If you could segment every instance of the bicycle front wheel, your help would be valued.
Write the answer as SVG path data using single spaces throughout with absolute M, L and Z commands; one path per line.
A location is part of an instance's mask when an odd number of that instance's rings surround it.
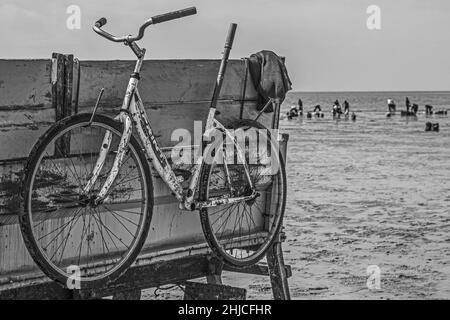
M 115 180 L 110 189 L 104 202 L 97 204 L 93 200 L 108 176 L 117 151 L 122 132 L 122 124 L 106 116 L 97 115 L 90 124 L 90 114 L 80 114 L 59 121 L 45 133 L 33 148 L 26 166 L 23 187 L 24 210 L 20 215 L 20 222 L 23 238 L 31 256 L 44 273 L 52 279 L 69 288 L 85 288 L 103 285 L 119 277 L 134 261 L 146 240 L 152 216 L 153 204 L 153 189 L 149 165 L 137 140 L 131 137 L 123 163 Z M 104 164 L 95 183 L 88 194 L 83 190 L 92 175 L 105 136 L 107 132 L 111 133 L 110 147 Z
M 244 267 L 257 263 L 262 257 L 276 238 L 281 228 L 286 202 L 286 179 L 284 163 L 279 150 L 277 141 L 271 136 L 271 132 L 259 123 L 252 120 L 238 120 L 226 127 L 234 133 L 235 140 L 225 138 L 222 145 L 216 148 L 211 163 L 203 164 L 200 178 L 199 197 L 200 201 L 209 201 L 215 199 L 246 197 L 253 193 L 243 164 L 236 155 L 238 147 L 244 155 L 249 171 L 249 175 L 255 190 L 259 196 L 251 200 L 201 209 L 200 216 L 203 229 L 206 239 L 212 250 L 228 264 L 235 267 Z

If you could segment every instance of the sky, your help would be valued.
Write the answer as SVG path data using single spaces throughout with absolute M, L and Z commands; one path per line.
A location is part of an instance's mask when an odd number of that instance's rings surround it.
M 104 29 L 116 35 L 135 34 L 140 24 L 151 16 L 191 6 L 197 6 L 198 15 L 153 26 L 146 33 L 141 45 L 147 49 L 146 59 L 220 59 L 228 27 L 231 22 L 239 24 L 231 58 L 237 59 L 248 56 L 260 50 L 271 50 L 284 57 L 295 91 L 407 91 L 450 90 L 450 1 L 444 0 L 219 0 L 0 0 L 0 58 L 49 58 L 52 52 L 72 53 L 81 60 L 99 60 L 134 59 L 133 54 L 121 44 L 113 43 L 101 38 L 91 30 L 91 26 L 99 18 L 104 16 L 109 20 Z M 380 7 L 381 30 L 368 30 L 366 23 L 369 16 L 366 11 L 371 4 Z M 70 15 L 66 11 L 71 4 L 79 6 L 81 14 L 81 29 L 69 29 L 65 24 Z

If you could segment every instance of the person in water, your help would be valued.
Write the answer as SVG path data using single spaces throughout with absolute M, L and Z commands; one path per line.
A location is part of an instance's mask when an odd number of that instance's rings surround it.
M 321 106 L 320 105 L 316 105 L 313 111 L 314 113 L 319 112 L 323 111 L 321 110 Z
M 301 99 L 299 99 L 298 102 L 298 111 L 299 115 L 303 115 L 303 103 Z
M 336 115 L 340 116 L 342 114 L 342 110 L 340 104 L 338 100 L 337 99 L 334 103 L 332 113 L 333 113 L 333 117 L 337 116 Z
M 388 112 L 390 113 L 394 113 L 396 110 L 396 105 L 394 100 L 390 98 L 387 100 L 388 108 Z
M 296 106 L 294 104 L 287 113 L 287 116 L 289 120 L 290 120 L 295 117 L 298 117 L 299 114 Z
M 405 103 L 406 107 L 406 111 L 409 112 L 410 112 L 411 105 L 410 101 L 408 97 L 406 97 Z
M 348 101 L 346 99 L 343 104 L 344 108 L 344 114 L 348 115 L 350 111 L 350 106 Z

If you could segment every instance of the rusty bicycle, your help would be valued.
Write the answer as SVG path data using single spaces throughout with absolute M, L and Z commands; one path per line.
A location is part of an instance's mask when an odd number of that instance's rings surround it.
M 197 10 L 193 7 L 149 18 L 139 29 L 137 36 L 115 36 L 101 29 L 108 21 L 104 18 L 98 19 L 93 28 L 96 33 L 111 41 L 126 44 L 138 58 L 129 80 L 122 106 L 115 119 L 97 112 L 98 100 L 93 112 L 73 115 L 56 123 L 41 137 L 32 150 L 25 168 L 22 191 L 24 208 L 20 214 L 20 224 L 25 243 L 33 259 L 45 274 L 65 286 L 73 275 L 69 268 L 74 265 L 80 269 L 79 280 L 82 288 L 104 285 L 120 276 L 135 260 L 143 248 L 152 222 L 154 199 L 152 176 L 153 169 L 161 177 L 179 203 L 180 209 L 199 213 L 206 240 L 213 253 L 234 267 L 244 267 L 258 262 L 273 242 L 281 227 L 286 199 L 286 181 L 284 163 L 276 142 L 270 131 L 255 120 L 237 120 L 225 125 L 216 120 L 216 107 L 237 25 L 232 24 L 228 34 L 210 107 L 204 130 L 203 148 L 193 166 L 188 188 L 183 188 L 180 177 L 174 172 L 171 162 L 160 147 L 154 135 L 138 90 L 141 69 L 146 51 L 136 43 L 143 38 L 147 26 L 195 14 Z

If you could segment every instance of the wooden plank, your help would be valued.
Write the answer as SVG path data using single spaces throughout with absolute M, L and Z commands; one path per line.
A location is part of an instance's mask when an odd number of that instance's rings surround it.
M 73 299 L 73 291 L 65 289 L 56 283 L 48 280 L 31 283 L 24 282 L 19 286 L 15 286 L 0 288 L 0 300 L 66 300 Z
M 4 215 L 9 214 L 15 216 L 20 206 L 20 198 L 19 198 L 21 187 L 21 178 L 23 170 L 23 163 L 18 163 L 16 164 L 0 165 L 0 218 Z M 0 222 L 0 226 L 4 224 L 9 224 L 2 219 Z
M 0 127 L 0 162 L 8 160 L 15 161 L 27 158 L 33 146 L 39 138 L 49 127 L 53 122 L 55 115 L 55 111 L 51 109 L 46 109 L 46 111 L 41 111 L 34 113 L 29 113 L 35 117 L 39 117 L 40 121 L 28 120 L 24 114 L 16 116 L 22 119 L 20 125 L 14 125 L 3 128 Z M 194 121 L 205 121 L 207 113 L 208 102 L 202 103 L 178 104 L 165 105 L 164 107 L 151 106 L 146 108 L 154 133 L 162 147 L 176 146 L 177 142 L 171 140 L 172 133 L 177 129 L 185 129 L 193 133 Z M 218 120 L 225 123 L 238 118 L 240 105 L 239 102 L 221 101 L 218 106 L 219 115 Z M 254 102 L 246 102 L 244 110 L 244 118 L 254 119 L 257 114 Z M 267 127 L 271 126 L 272 114 L 263 114 L 259 120 L 263 124 Z M 112 109 L 102 109 L 98 110 L 111 116 L 115 116 L 120 107 L 116 106 Z M 93 112 L 90 108 L 80 108 L 80 112 Z M 10 113 L 7 118 L 14 118 Z M 190 112 L 185 111 L 187 106 Z M 0 120 L 2 116 L 0 111 Z
M 270 274 L 269 268 L 267 265 L 257 264 L 249 267 L 240 268 L 224 265 L 223 271 L 224 270 L 225 271 L 239 273 L 258 275 L 265 276 L 269 276 Z M 285 269 L 286 277 L 289 278 L 292 276 L 292 270 L 290 265 L 284 265 Z
M 63 116 L 65 117 L 69 116 L 75 113 L 72 106 L 73 95 L 74 85 L 73 78 L 74 80 L 74 62 L 73 60 L 74 58 L 72 54 L 68 55 L 65 55 L 64 58 L 64 105 L 63 111 L 64 109 Z
M 38 125 L 34 124 L 5 129 L 0 131 L 0 162 L 22 160 L 27 158 L 34 145 L 38 140 L 40 136 L 44 134 L 48 129 L 51 123 L 42 123 Z
M 147 60 L 143 64 L 139 86 L 141 96 L 145 104 L 167 102 L 171 103 L 178 102 L 211 101 L 214 85 L 220 62 L 219 60 Z M 81 81 L 79 105 L 92 108 L 101 88 L 106 88 L 103 100 L 103 104 L 117 105 L 121 104 L 130 74 L 133 70 L 135 61 L 81 61 Z M 231 99 L 240 100 L 240 90 L 241 81 L 235 81 L 242 78 L 244 63 L 240 60 L 231 60 L 228 67 L 222 90 L 221 99 Z M 246 100 L 256 100 L 257 94 L 249 78 Z
M 233 287 L 220 284 L 213 284 L 209 283 L 207 284 L 196 282 L 189 281 L 185 283 L 184 296 L 184 300 L 246 300 L 247 290 L 242 288 Z
M 146 265 L 133 266 L 120 278 L 106 287 L 87 290 L 74 291 L 62 288 L 61 286 L 47 279 L 25 281 L 18 283 L 11 283 L 0 286 L 0 300 L 35 299 L 94 299 L 113 295 L 117 299 L 138 299 L 140 296 L 140 290 L 172 283 L 181 283 L 192 279 L 210 276 L 212 271 L 210 265 L 220 265 L 221 262 L 209 255 L 193 255 L 172 260 L 170 262 L 162 261 Z M 208 287 L 202 287 L 201 290 L 194 290 L 201 294 L 216 292 L 209 298 L 219 295 L 222 299 L 234 297 L 234 293 L 239 292 L 242 294 L 244 289 L 228 291 L 223 291 L 223 286 L 208 285 Z M 233 271 L 261 275 L 268 275 L 265 271 L 261 272 L 254 268 L 247 268 Z M 189 283 L 188 286 L 191 289 L 199 289 L 199 285 L 193 284 L 191 288 Z M 192 298 L 193 294 L 188 294 L 188 298 Z M 259 270 L 268 270 L 263 267 Z M 290 266 L 285 267 L 290 270 Z M 193 292 L 188 289 L 188 292 Z
M 60 120 L 60 119 L 64 118 L 64 95 L 65 97 L 64 90 L 65 90 L 64 83 L 65 76 L 64 73 L 64 55 L 57 53 L 52 53 L 52 60 L 56 62 L 53 64 L 53 68 L 57 68 L 52 71 L 55 76 L 52 76 L 52 105 L 55 110 L 56 114 L 56 121 Z
M 50 123 L 54 121 L 54 110 L 52 107 L 52 92 L 51 79 L 52 61 L 48 60 L 0 60 L 0 161 L 17 157 L 23 157 L 28 153 L 37 137 L 44 132 Z
M 171 133 L 178 128 L 192 129 L 194 120 L 206 120 L 210 97 L 212 93 L 216 69 L 219 61 L 205 60 L 196 61 L 169 60 L 167 61 L 146 61 L 149 70 L 143 73 L 140 89 L 151 122 L 162 146 L 175 145 L 170 140 Z M 65 80 L 64 67 L 64 56 L 57 54 L 53 54 L 56 60 L 55 81 L 53 88 L 55 99 L 39 105 L 33 105 L 33 109 L 22 112 L 9 113 L 10 107 L 4 113 L 0 112 L 0 161 L 25 159 L 34 144 L 42 133 L 46 131 L 52 122 L 72 113 L 63 109 L 71 108 L 68 97 L 65 101 L 64 94 L 64 81 L 60 81 L 61 76 Z M 132 62 L 100 62 L 81 62 L 80 112 L 91 112 L 100 88 L 104 85 L 107 89 L 100 105 L 99 111 L 108 113 L 112 116 L 116 115 L 120 107 L 129 75 L 128 68 L 132 66 Z M 232 62 L 226 76 L 223 91 L 218 108 L 220 113 L 219 120 L 239 118 L 238 106 L 241 102 L 241 89 L 244 63 L 238 60 Z M 248 79 L 244 112 L 244 118 L 256 118 L 255 101 L 256 94 L 250 79 Z M 271 125 L 272 114 L 265 114 L 261 121 L 267 126 Z M 48 69 L 46 74 L 48 90 L 51 86 L 50 81 L 51 65 L 47 60 Z M 0 87 L 0 97 L 5 91 Z M 72 76 L 72 85 L 74 77 L 78 77 L 78 73 Z M 40 68 L 34 71 L 43 72 Z
M 119 292 L 133 291 L 150 288 L 169 283 L 177 283 L 192 279 L 203 277 L 209 274 L 208 263 L 209 265 L 209 257 L 205 255 L 194 255 L 173 260 L 169 263 L 165 261 L 146 265 L 131 267 L 122 277 L 102 288 L 75 291 L 64 289 L 59 285 L 49 280 L 45 280 L 17 283 L 6 285 L 0 287 L 0 300 L 17 299 L 94 299 L 113 295 Z
M 107 287 L 90 290 L 74 291 L 66 289 L 48 279 L 25 281 L 18 283 L 14 283 L 6 284 L 0 287 L 0 300 L 37 299 L 94 299 L 113 295 L 115 299 L 139 299 L 141 290 L 160 285 L 172 283 L 181 283 L 188 280 L 212 275 L 210 267 L 211 263 L 216 265 L 221 263 L 218 260 L 208 255 L 194 255 L 173 260 L 169 262 L 159 262 L 148 265 L 131 267 L 123 276 Z M 235 297 L 235 293 L 239 292 L 245 299 L 245 293 L 242 295 L 244 289 L 228 291 L 221 286 L 217 285 L 198 286 L 197 283 L 188 283 L 186 288 L 188 293 L 186 299 L 198 298 L 207 293 L 210 299 L 216 297 L 221 297 L 221 299 L 227 299 Z M 256 273 L 251 272 L 249 268 L 234 271 L 266 276 L 267 272 L 261 272 L 253 267 Z M 290 266 L 285 267 L 290 270 Z M 263 267 L 262 270 L 268 269 Z M 194 294 L 196 292 L 201 295 Z
M 267 261 L 269 269 L 269 274 L 271 282 L 272 288 L 273 296 L 275 300 L 290 300 L 290 295 L 286 271 L 283 254 L 282 252 L 281 241 L 278 239 L 269 249 L 266 254 Z
M 73 114 L 77 114 L 78 112 L 78 103 L 80 91 L 80 83 L 81 79 L 80 78 L 81 72 L 81 68 L 80 61 L 76 58 L 74 58 L 73 61 L 73 72 L 72 70 L 73 75 L 72 96 L 72 106 Z
M 190 245 L 204 242 L 204 238 L 197 212 L 183 212 L 178 209 L 178 203 L 154 207 L 153 217 L 150 231 L 143 252 L 149 253 L 161 251 L 170 248 L 190 246 Z M 37 271 L 36 266 L 29 255 L 23 241 L 19 226 L 18 224 L 0 226 L 0 274 L 3 275 L 19 271 L 22 272 L 28 272 Z M 71 248 L 66 248 L 65 253 L 68 256 L 74 252 Z M 102 250 L 95 246 L 91 246 L 92 252 Z M 117 231 L 116 234 L 121 235 Z
M 113 294 L 113 300 L 141 300 L 142 292 L 142 290 L 138 289 L 132 289 L 132 290 L 120 292 L 117 292 Z
M 67 79 L 66 78 L 65 66 L 66 58 L 63 54 L 53 53 L 51 59 L 56 60 L 56 64 L 53 65 L 54 69 L 56 67 L 56 71 L 53 69 L 53 73 L 56 74 L 56 78 L 52 80 L 52 104 L 55 110 L 56 117 L 55 121 L 59 121 L 69 115 L 69 111 L 67 108 L 69 103 L 66 99 L 66 93 L 67 89 L 66 84 Z M 61 156 L 69 153 L 70 147 L 70 135 L 65 135 L 56 141 L 57 148 L 55 150 L 55 155 Z
M 203 126 L 206 120 L 208 112 L 209 102 L 193 102 L 191 103 L 179 103 L 146 105 L 146 111 L 150 124 L 160 146 L 165 147 L 172 147 L 178 144 L 178 141 L 172 141 L 171 137 L 175 130 L 184 129 L 190 132 L 193 138 L 194 128 L 194 121 L 202 121 Z M 216 119 L 225 124 L 229 123 L 239 118 L 240 108 L 240 102 L 234 101 L 219 101 L 217 108 L 219 114 Z M 243 117 L 247 119 L 254 119 L 258 113 L 256 109 L 256 102 L 245 102 Z M 106 107 L 104 103 L 100 106 L 99 111 L 112 117 L 116 115 L 121 106 L 115 104 L 112 108 Z M 272 114 L 265 114 L 258 120 L 263 124 L 269 128 L 272 124 Z M 80 112 L 92 112 L 91 108 L 80 107 Z
M 245 99 L 247 90 L 249 70 L 249 64 L 248 59 L 244 59 L 244 74 L 242 78 L 241 87 L 242 92 L 241 97 L 241 105 L 239 119 L 243 119 L 243 116 L 245 104 Z
M 50 82 L 52 64 L 50 59 L 42 60 L 8 60 L 0 59 L 0 111 L 23 110 L 46 108 L 51 107 L 51 80 Z
M 159 262 L 149 265 L 132 267 L 121 277 L 107 286 L 108 287 L 76 291 L 77 298 L 86 299 L 92 299 L 112 295 L 116 292 L 144 289 L 166 284 L 177 283 L 183 282 L 187 280 L 203 277 L 209 275 L 209 260 L 208 256 L 202 255 L 196 255 L 170 261 L 171 262 Z
M 6 132 L 15 130 L 25 128 L 31 131 L 35 130 L 39 128 L 39 126 L 44 126 L 53 123 L 53 119 L 55 118 L 55 113 L 53 108 L 42 105 L 39 105 L 32 108 L 20 110 L 16 110 L 0 111 L 0 132 Z
M 15 163 L 11 162 L 0 164 L 0 225 L 12 224 L 17 222 L 15 215 L 19 209 L 19 193 L 21 186 L 21 180 L 25 163 L 23 160 Z M 48 170 L 47 176 L 53 178 L 55 187 L 52 193 L 40 198 L 39 205 L 42 208 L 46 202 L 51 203 L 55 202 L 52 198 L 52 194 L 60 194 L 70 192 L 71 188 L 78 186 L 78 181 L 71 181 L 77 177 L 72 174 L 70 176 L 60 177 L 59 180 L 64 180 L 64 185 L 55 180 L 62 174 L 56 167 L 68 162 L 69 165 L 75 165 L 76 170 L 84 172 L 86 170 L 80 168 L 80 164 L 88 164 L 93 165 L 96 159 L 95 156 L 91 157 L 90 156 L 80 159 L 75 152 L 71 161 L 52 158 L 52 160 L 43 159 L 52 165 Z M 177 203 L 177 200 L 171 195 L 171 191 L 160 178 L 155 169 L 152 170 L 154 181 L 154 201 L 157 206 Z M 183 187 L 187 188 L 193 166 L 192 164 L 177 164 L 173 166 L 176 174 L 184 177 Z M 71 143 L 76 146 L 81 139 L 84 146 L 89 145 L 92 141 L 91 137 L 79 137 L 74 136 Z M 95 136 L 97 144 L 92 143 L 92 152 L 98 152 L 98 145 L 102 137 Z M 172 152 L 181 149 L 175 148 L 165 148 L 166 156 L 170 159 Z M 191 154 L 194 155 L 199 151 L 195 148 L 190 149 Z M 114 153 L 108 159 L 107 165 L 112 162 Z M 127 186 L 132 187 L 135 181 L 128 181 Z M 129 160 L 126 165 L 132 164 Z M 42 187 L 47 188 L 46 183 Z M 47 197 L 49 201 L 44 201 Z M 52 153 L 52 149 L 48 150 Z M 130 197 L 127 201 L 131 201 Z M 50 207 L 45 209 L 52 209 Z

